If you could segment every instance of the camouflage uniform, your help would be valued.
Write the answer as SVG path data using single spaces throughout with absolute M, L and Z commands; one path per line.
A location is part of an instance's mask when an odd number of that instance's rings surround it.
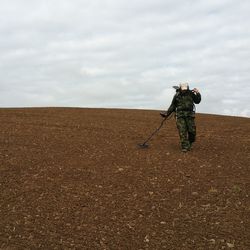
M 176 112 L 176 123 L 179 133 L 181 145 L 182 150 L 190 150 L 192 144 L 195 140 L 196 136 L 195 115 L 195 110 L 194 112 L 195 107 L 194 103 L 196 104 L 200 103 L 201 99 L 201 97 L 200 93 L 195 93 L 190 90 L 182 91 L 178 90 L 173 99 L 171 105 L 168 110 L 167 112 L 167 116 L 171 114 L 172 112 Z

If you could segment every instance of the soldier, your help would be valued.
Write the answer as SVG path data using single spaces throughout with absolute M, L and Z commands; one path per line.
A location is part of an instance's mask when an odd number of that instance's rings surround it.
M 189 90 L 189 87 L 187 83 L 181 83 L 176 91 L 176 93 L 168 110 L 160 113 L 161 117 L 168 117 L 172 112 L 176 112 L 176 123 L 179 133 L 182 152 L 186 152 L 190 150 L 192 145 L 195 141 L 196 136 L 195 115 L 195 107 L 194 103 L 199 104 L 201 100 L 201 96 L 197 88 L 192 89 L 194 90 Z

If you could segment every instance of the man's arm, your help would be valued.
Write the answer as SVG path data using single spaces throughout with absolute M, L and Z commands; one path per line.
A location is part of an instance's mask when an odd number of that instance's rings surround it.
M 201 101 L 201 94 L 200 94 L 198 89 L 194 88 L 192 91 L 192 97 L 195 104 L 199 104 Z

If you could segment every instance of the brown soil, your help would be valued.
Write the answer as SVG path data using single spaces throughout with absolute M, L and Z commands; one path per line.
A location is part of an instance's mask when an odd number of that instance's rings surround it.
M 197 128 L 197 140 L 191 152 L 185 153 L 180 152 L 179 141 L 174 119 L 167 121 L 162 129 L 152 140 L 148 149 L 138 149 L 137 144 L 144 141 L 159 125 L 161 121 L 158 111 L 61 108 L 27 108 L 25 109 L 0 109 L 0 225 L 0 249 L 151 249 L 250 249 L 250 205 L 249 194 L 250 122 L 249 118 L 243 118 L 197 114 L 196 120 Z

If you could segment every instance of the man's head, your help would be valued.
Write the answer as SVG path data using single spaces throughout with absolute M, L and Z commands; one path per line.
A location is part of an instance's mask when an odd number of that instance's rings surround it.
M 181 91 L 185 91 L 189 89 L 189 87 L 188 83 L 180 83 L 180 85 L 179 86 Z

